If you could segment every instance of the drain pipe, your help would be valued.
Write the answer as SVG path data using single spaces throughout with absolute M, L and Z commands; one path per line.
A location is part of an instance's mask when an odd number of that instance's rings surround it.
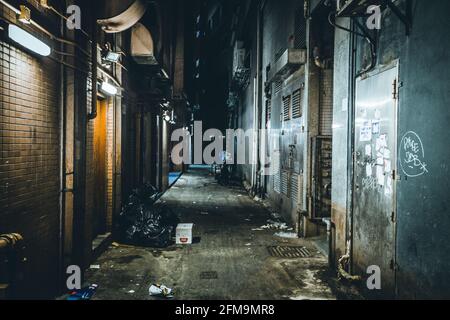
M 323 218 L 322 221 L 326 226 L 327 237 L 328 247 L 328 264 L 330 268 L 332 267 L 334 263 L 333 254 L 333 250 L 332 246 L 333 246 L 332 236 L 332 232 L 333 224 L 330 218 Z
M 64 64 L 60 64 L 60 69 L 60 144 L 60 183 L 59 206 L 59 239 L 58 281 L 61 281 L 63 277 L 64 257 L 65 225 L 66 209 L 65 210 L 66 202 L 66 131 L 67 127 L 66 122 L 66 69 Z M 65 37 L 65 27 L 64 20 L 61 18 L 60 31 L 61 37 Z M 63 53 L 65 49 L 64 42 L 59 45 L 61 50 Z M 65 62 L 65 57 L 63 56 L 61 61 Z
M 91 98 L 91 111 L 88 115 L 88 120 L 94 120 L 97 116 L 97 87 L 98 65 L 97 52 L 98 48 L 97 43 L 97 37 L 98 33 L 97 26 L 97 22 L 93 19 L 92 33 L 91 52 L 91 70 L 92 76 L 91 83 L 92 81 Z M 93 9 L 95 9 L 95 4 L 94 7 Z
M 340 258 L 338 264 L 338 274 L 340 279 L 344 279 L 351 282 L 357 282 L 361 281 L 361 277 L 359 276 L 354 276 L 349 273 L 349 272 L 345 270 L 348 268 L 351 257 L 350 254 L 350 241 L 348 241 L 346 247 L 346 254 L 341 257 Z

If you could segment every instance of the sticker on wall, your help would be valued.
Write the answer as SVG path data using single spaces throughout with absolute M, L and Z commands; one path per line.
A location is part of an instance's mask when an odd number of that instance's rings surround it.
M 365 154 L 367 157 L 371 157 L 372 155 L 372 146 L 370 145 L 366 145 L 365 148 Z
M 385 192 L 384 192 L 386 196 L 391 196 L 393 193 L 393 181 L 391 177 L 389 176 L 388 175 L 385 188 Z
M 360 130 L 360 142 L 368 142 L 372 140 L 372 126 L 371 121 L 365 121 L 363 124 L 363 125 Z
M 366 176 L 368 177 L 372 176 L 372 165 L 370 164 L 366 164 Z
M 384 164 L 384 160 L 382 156 L 378 156 L 380 157 L 377 157 L 376 161 L 376 165 L 379 166 L 383 166 Z
M 375 112 L 375 119 L 380 119 L 381 118 L 381 114 L 380 110 L 376 109 Z
M 425 160 L 425 152 L 423 144 L 421 139 L 419 135 L 412 131 L 408 131 L 403 137 L 401 141 L 399 153 L 399 158 L 400 166 L 404 174 L 409 177 L 418 177 L 423 175 L 429 172 Z
M 373 135 L 377 135 L 380 134 L 380 121 L 378 120 L 374 121 L 372 121 L 372 133 Z
M 377 181 L 375 177 L 371 176 L 370 176 L 362 179 L 362 188 L 369 191 L 371 190 L 375 190 L 377 185 Z
M 386 173 L 390 173 L 392 172 L 392 168 L 391 161 L 389 160 L 384 160 L 384 169 Z
M 377 166 L 376 174 L 377 180 L 378 185 L 383 186 L 385 185 L 385 175 L 383 166 Z

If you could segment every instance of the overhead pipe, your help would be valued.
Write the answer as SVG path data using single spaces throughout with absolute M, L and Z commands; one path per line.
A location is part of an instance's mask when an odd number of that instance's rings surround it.
M 107 33 L 118 33 L 126 30 L 130 28 L 134 25 L 143 17 L 147 10 L 148 6 L 148 2 L 141 0 L 108 0 L 108 5 L 103 7 L 106 18 L 97 20 L 97 23 L 101 26 L 103 31 Z
M 20 234 L 16 233 L 12 233 L 10 234 L 0 235 L 0 252 L 5 252 L 10 250 L 14 250 L 19 244 L 23 242 L 23 238 Z
M 91 54 L 91 63 L 92 67 L 91 72 L 91 87 L 92 85 L 91 92 L 91 111 L 88 115 L 88 120 L 94 120 L 97 116 L 97 97 L 98 91 L 97 93 L 98 60 L 98 54 L 97 37 L 98 35 L 97 24 L 94 18 L 92 27 L 92 31 Z

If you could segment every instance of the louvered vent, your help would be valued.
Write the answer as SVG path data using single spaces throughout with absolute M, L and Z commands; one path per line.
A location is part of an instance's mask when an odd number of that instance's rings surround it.
M 268 99 L 266 103 L 266 120 L 268 123 L 271 119 L 272 111 L 272 104 L 271 99 Z
M 333 70 L 323 70 L 322 73 L 320 88 L 321 95 L 320 100 L 320 124 L 319 122 L 320 130 L 320 135 L 327 136 L 332 136 L 333 108 Z
M 287 197 L 290 197 L 289 192 L 289 173 L 286 171 L 282 171 L 281 174 L 281 193 Z
M 299 90 L 295 91 L 292 96 L 292 118 L 294 119 L 302 117 L 302 92 L 300 88 Z
M 291 197 L 293 201 L 293 204 L 300 210 L 303 206 L 303 176 L 302 174 L 298 175 L 297 174 L 293 174 L 291 178 Z
M 293 174 L 291 178 L 291 198 L 295 206 L 297 204 L 298 200 L 298 195 L 299 197 L 298 190 L 299 192 L 298 187 L 299 177 L 297 174 Z
M 280 173 L 278 170 L 278 172 L 274 174 L 273 179 L 274 186 L 274 190 L 276 193 L 280 193 L 281 191 L 281 182 Z
M 280 193 L 281 191 L 281 178 L 280 173 L 281 175 L 280 166 L 280 156 L 281 158 L 280 151 L 278 150 L 274 150 L 273 161 L 273 167 L 270 169 L 274 170 L 273 180 L 274 186 L 274 190 L 276 193 Z
M 282 81 L 275 81 L 273 85 L 273 88 L 274 94 L 279 94 L 282 88 Z
M 283 98 L 283 120 L 285 121 L 289 121 L 291 118 L 290 110 L 291 104 L 291 96 L 288 96 Z

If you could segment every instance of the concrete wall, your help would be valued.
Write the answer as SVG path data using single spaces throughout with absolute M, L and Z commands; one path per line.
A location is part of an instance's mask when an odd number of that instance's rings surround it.
M 239 128 L 246 130 L 258 127 L 257 119 L 258 113 L 255 109 L 256 100 L 261 99 L 261 109 L 263 130 L 268 123 L 268 128 L 279 131 L 279 137 L 285 145 L 281 147 L 272 148 L 268 151 L 274 161 L 274 152 L 289 149 L 289 145 L 294 144 L 294 134 L 301 134 L 302 118 L 283 122 L 281 118 L 283 110 L 282 105 L 283 97 L 291 95 L 294 91 L 304 86 L 305 73 L 304 68 L 279 85 L 279 90 L 272 90 L 271 107 L 271 118 L 266 120 L 266 104 L 267 100 L 264 93 L 264 86 L 268 80 L 267 67 L 273 67 L 278 58 L 286 49 L 294 47 L 295 22 L 295 15 L 298 8 L 303 9 L 303 5 L 295 1 L 286 1 L 281 4 L 276 1 L 268 0 L 263 8 L 261 18 L 261 30 L 262 34 L 261 45 L 261 73 L 257 72 L 258 50 L 257 27 L 258 23 L 257 16 L 258 10 L 257 6 L 252 7 L 249 15 L 245 20 L 244 32 L 239 40 L 243 40 L 247 50 L 251 50 L 251 62 L 250 83 L 240 94 Z M 275 206 L 279 208 L 280 213 L 290 222 L 296 226 L 298 208 L 297 203 L 293 203 L 290 192 L 286 195 L 281 194 L 279 188 L 274 188 L 274 181 L 279 182 L 280 172 L 277 177 L 272 176 L 262 177 L 262 184 L 266 193 Z M 239 168 L 243 177 L 252 187 L 256 186 L 257 180 L 255 176 L 257 166 L 245 165 Z M 299 174 L 303 169 L 303 153 L 304 141 L 298 141 L 297 157 L 299 161 L 295 174 Z M 288 152 L 284 152 L 284 156 L 280 159 L 286 170 Z M 281 130 L 285 130 L 286 134 L 281 135 Z M 259 97 L 255 97 L 255 91 Z M 261 82 L 257 81 L 260 76 Z M 257 88 L 260 83 L 261 88 Z M 290 171 L 294 172 L 293 167 Z
M 442 71 L 450 68 L 448 56 L 450 45 L 448 39 L 450 3 L 446 1 L 431 0 L 426 2 L 413 0 L 413 29 L 409 39 L 399 36 L 403 40 L 400 55 L 400 79 L 403 83 L 400 93 L 398 140 L 400 162 L 404 159 L 402 139 L 408 131 L 414 131 L 422 141 L 425 156 L 421 161 L 426 164 L 426 172 L 417 178 L 408 178 L 398 168 L 401 179 L 397 185 L 397 208 L 398 212 L 397 225 L 398 293 L 400 297 L 429 298 L 450 297 L 450 260 L 447 256 L 450 252 L 450 243 L 448 238 L 450 225 L 449 214 L 450 200 L 446 186 L 450 185 L 448 135 L 450 120 L 449 106 L 450 102 L 449 94 L 450 73 Z M 390 39 L 386 37 L 386 46 L 389 47 Z M 385 56 L 389 56 L 389 50 L 385 50 Z M 384 32 L 389 33 L 389 25 Z M 392 29 L 396 30 L 393 23 Z
M 435 0 L 433 1 L 412 1 L 412 28 L 410 36 L 405 36 L 405 28 L 398 18 L 388 10 L 383 14 L 382 27 L 380 32 L 377 67 L 387 65 L 394 60 L 399 59 L 401 87 L 399 91 L 398 122 L 398 132 L 397 136 L 398 154 L 396 193 L 397 206 L 396 221 L 397 296 L 403 298 L 450 298 L 450 290 L 447 284 L 450 279 L 450 269 L 448 231 L 450 224 L 448 217 L 449 199 L 445 186 L 449 184 L 447 136 L 449 123 L 448 94 L 449 73 L 441 71 L 449 68 L 448 53 L 450 48 L 447 31 L 450 27 L 448 16 L 450 2 Z M 347 183 L 347 156 L 349 145 L 345 142 L 350 132 L 346 129 L 347 114 L 342 107 L 347 91 L 346 71 L 350 65 L 348 54 L 349 38 L 343 31 L 336 31 L 334 115 L 333 192 L 333 219 L 337 229 L 336 240 L 336 256 L 343 253 L 345 233 L 344 229 L 348 189 L 344 191 L 342 187 Z M 367 49 L 362 39 L 357 42 L 357 69 L 361 69 L 367 62 Z M 415 153 L 422 165 L 404 169 L 406 151 Z M 418 153 L 408 150 L 408 146 L 402 143 L 404 137 L 413 139 L 419 149 Z M 401 0 L 400 5 L 402 9 L 405 2 Z

